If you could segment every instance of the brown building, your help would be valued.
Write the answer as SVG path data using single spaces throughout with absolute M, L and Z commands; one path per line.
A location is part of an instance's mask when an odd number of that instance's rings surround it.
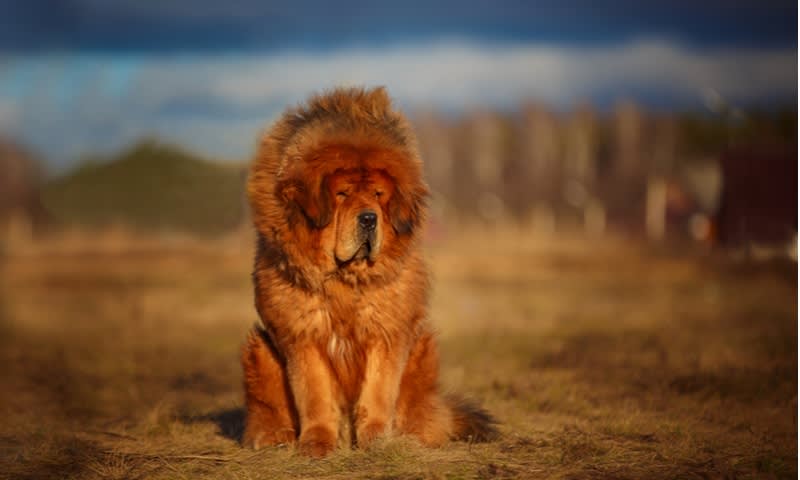
M 715 219 L 716 235 L 719 245 L 736 247 L 758 245 L 783 245 L 792 242 L 797 232 L 798 211 L 797 207 L 798 189 L 797 183 L 798 159 L 789 149 L 775 146 L 746 146 L 729 150 L 721 156 L 722 188 L 718 212 Z

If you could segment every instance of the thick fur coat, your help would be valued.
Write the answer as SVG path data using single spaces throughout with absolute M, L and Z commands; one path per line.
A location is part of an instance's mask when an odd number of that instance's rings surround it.
M 263 326 L 250 332 L 242 353 L 247 413 L 244 443 L 255 447 L 296 442 L 301 451 L 312 456 L 325 456 L 342 442 L 363 447 L 379 436 L 395 433 L 415 435 L 424 445 L 437 446 L 451 439 L 487 440 L 494 434 L 493 421 L 485 411 L 438 392 L 438 362 L 436 341 L 427 319 L 428 275 L 420 251 L 421 230 L 425 219 L 427 191 L 413 133 L 405 117 L 394 109 L 384 89 L 338 89 L 310 98 L 306 105 L 287 110 L 263 138 L 248 181 L 248 194 L 258 239 L 253 276 L 256 306 Z

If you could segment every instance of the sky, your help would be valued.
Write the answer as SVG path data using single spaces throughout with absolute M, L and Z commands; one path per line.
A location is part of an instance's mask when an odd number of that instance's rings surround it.
M 90 153 L 110 153 L 146 136 L 155 136 L 218 159 L 246 160 L 252 153 L 258 133 L 287 106 L 300 101 L 311 92 L 338 85 L 385 85 L 406 112 L 437 110 L 455 114 L 482 107 L 514 111 L 522 102 L 535 101 L 563 111 L 586 101 L 607 109 L 620 99 L 631 99 L 651 108 L 679 110 L 702 109 L 709 96 L 720 96 L 733 106 L 764 107 L 797 102 L 797 2 L 773 0 L 633 1 L 534 0 L 525 2 L 467 0 L 435 2 L 408 0 L 403 2 L 321 1 L 268 2 L 252 0 L 163 0 L 159 2 L 91 0 L 0 0 L 0 135 L 13 137 L 41 155 L 53 171 L 68 168 Z

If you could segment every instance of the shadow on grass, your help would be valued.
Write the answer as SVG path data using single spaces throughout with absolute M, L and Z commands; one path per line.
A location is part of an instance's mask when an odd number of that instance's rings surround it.
M 224 437 L 235 441 L 241 443 L 244 430 L 245 416 L 245 408 L 234 408 L 220 410 L 201 415 L 186 416 L 179 419 L 186 424 L 192 424 L 208 422 L 212 422 L 216 424 L 220 435 Z

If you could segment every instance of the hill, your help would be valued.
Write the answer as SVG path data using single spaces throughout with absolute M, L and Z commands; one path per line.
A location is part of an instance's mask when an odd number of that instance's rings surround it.
M 241 165 L 225 165 L 213 163 L 173 146 L 153 141 L 143 141 L 111 158 L 99 159 L 85 163 L 74 171 L 47 184 L 42 195 L 45 206 L 61 224 L 94 227 L 121 224 L 138 230 L 153 231 L 178 231 L 203 234 L 215 234 L 227 231 L 240 225 L 245 214 L 244 193 L 245 168 Z

